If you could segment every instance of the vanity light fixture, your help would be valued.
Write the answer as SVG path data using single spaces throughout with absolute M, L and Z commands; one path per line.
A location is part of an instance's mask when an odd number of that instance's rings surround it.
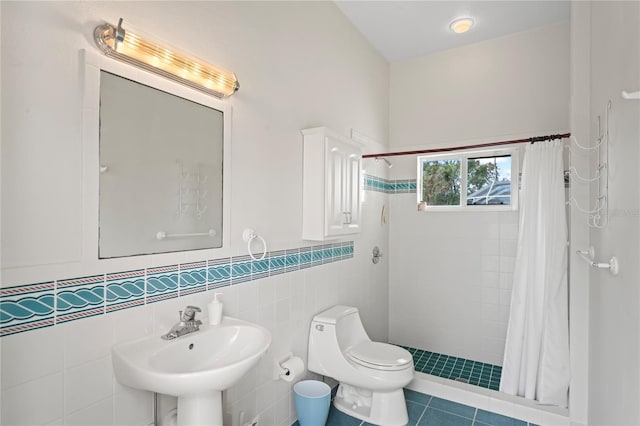
M 449 25 L 450 29 L 457 34 L 465 33 L 465 32 L 469 31 L 474 24 L 474 20 L 469 17 L 465 17 L 461 18 L 458 18 L 452 21 Z
M 108 56 L 162 76 L 219 98 L 229 97 L 239 89 L 239 83 L 234 73 L 222 69 L 211 65 L 205 62 L 144 38 L 122 28 L 122 17 L 119 21 L 117 28 L 107 23 L 97 26 L 94 31 L 94 39 L 99 48 Z

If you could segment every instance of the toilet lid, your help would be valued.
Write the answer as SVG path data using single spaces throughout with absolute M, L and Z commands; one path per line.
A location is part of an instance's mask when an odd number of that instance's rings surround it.
M 404 369 L 412 365 L 412 357 L 410 353 L 404 349 L 394 345 L 378 342 L 366 341 L 354 346 L 347 354 L 351 360 L 361 365 L 371 368 L 381 370 L 399 370 Z

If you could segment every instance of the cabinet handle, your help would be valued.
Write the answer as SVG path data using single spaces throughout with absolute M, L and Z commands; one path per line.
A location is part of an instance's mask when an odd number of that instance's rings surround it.
M 352 213 L 350 212 L 343 212 L 344 218 L 344 223 L 347 224 L 351 224 L 352 220 Z

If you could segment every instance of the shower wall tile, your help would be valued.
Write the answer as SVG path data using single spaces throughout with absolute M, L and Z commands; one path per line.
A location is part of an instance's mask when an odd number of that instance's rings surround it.
M 518 227 L 517 223 L 501 223 L 500 226 L 500 237 L 501 239 L 505 239 L 512 240 L 517 238 L 518 232 Z
M 502 271 L 499 275 L 499 286 L 500 288 L 505 290 L 509 290 L 512 288 L 514 276 L 513 273 L 504 272 L 503 274 Z
M 503 273 L 513 273 L 515 264 L 515 257 L 507 256 L 501 256 L 500 259 L 500 272 Z
M 499 287 L 500 282 L 501 274 L 495 271 L 483 271 L 481 274 L 481 278 L 480 282 L 483 287 Z
M 493 272 L 499 272 L 500 270 L 500 257 L 498 256 L 489 256 L 483 255 L 482 258 L 482 271 Z
M 417 186 L 416 179 L 409 179 L 391 180 L 368 174 L 364 174 L 364 189 L 366 190 L 392 194 L 415 193 Z
M 482 321 L 488 321 L 499 322 L 501 321 L 500 314 L 500 305 L 497 303 L 483 303 L 482 308 Z
M 486 239 L 481 242 L 482 247 L 481 251 L 482 255 L 491 255 L 496 256 L 501 254 L 500 249 L 500 240 L 494 239 Z
M 501 239 L 500 242 L 500 248 L 499 248 L 501 256 L 507 256 L 514 257 L 516 256 L 517 240 L 515 239 Z
M 390 212 L 394 219 L 394 233 L 390 234 L 390 282 L 389 297 L 390 339 L 408 345 L 497 364 L 502 362 L 503 346 L 495 350 L 487 346 L 485 336 L 495 330 L 495 323 L 506 336 L 507 322 L 504 312 L 508 312 L 510 303 L 501 292 L 505 280 L 512 277 L 516 234 L 506 235 L 511 226 L 517 230 L 517 212 L 467 212 L 439 214 L 416 213 L 413 200 L 405 200 L 398 196 L 389 196 Z M 406 324 L 429 324 L 429 327 L 407 327 Z
M 485 304 L 494 305 L 499 305 L 500 301 L 500 289 L 493 287 L 483 287 L 482 290 L 482 300 L 483 308 Z

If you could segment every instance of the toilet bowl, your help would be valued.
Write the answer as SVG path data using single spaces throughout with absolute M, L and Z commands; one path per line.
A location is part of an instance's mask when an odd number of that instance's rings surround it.
M 413 378 L 414 368 L 412 356 L 408 351 L 393 345 L 371 341 L 362 324 L 357 308 L 338 305 L 318 314 L 313 318 L 310 331 L 308 353 L 308 367 L 310 371 L 333 378 L 340 383 L 333 403 L 336 408 L 349 415 L 373 424 L 387 426 L 401 426 L 409 423 L 403 389 Z

